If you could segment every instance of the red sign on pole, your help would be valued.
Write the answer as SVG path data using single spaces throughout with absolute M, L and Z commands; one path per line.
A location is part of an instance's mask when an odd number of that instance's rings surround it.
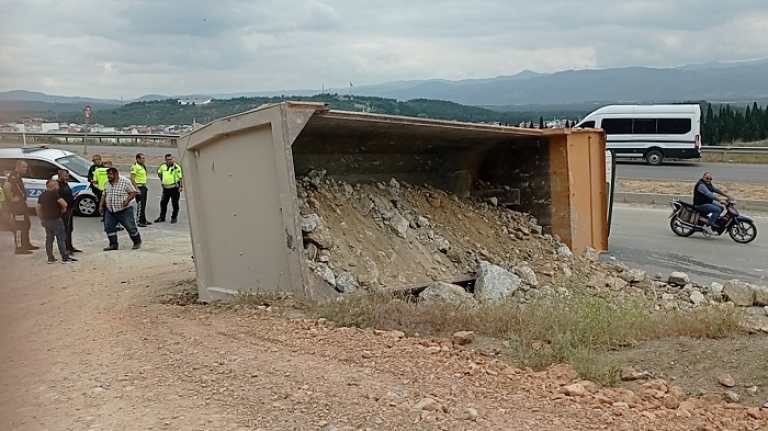
M 91 109 L 90 105 L 87 105 L 84 110 L 84 115 L 86 120 L 90 119 L 91 115 Z

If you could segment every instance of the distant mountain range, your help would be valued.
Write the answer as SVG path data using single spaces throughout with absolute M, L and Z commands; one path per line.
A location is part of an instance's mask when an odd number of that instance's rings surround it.
M 572 70 L 546 74 L 526 71 L 510 76 L 500 76 L 495 78 L 452 81 L 440 79 L 395 81 L 380 84 L 352 87 L 353 94 L 407 100 L 420 98 L 450 101 L 462 104 L 511 109 L 521 105 L 560 105 L 605 102 L 629 102 L 644 103 L 704 100 L 715 102 L 734 102 L 768 101 L 768 59 L 734 63 L 706 63 L 673 68 L 628 67 L 624 68 Z M 89 103 L 110 106 L 133 102 L 173 99 L 227 99 L 238 97 L 309 96 L 320 92 L 306 89 L 281 91 L 176 95 L 171 96 L 152 94 L 125 101 L 106 99 L 49 95 L 38 92 L 19 90 L 0 92 L 0 110 L 18 110 L 18 101 L 41 107 L 47 105 L 46 109 L 61 112 L 56 106 Z M 350 88 L 329 90 L 345 95 Z

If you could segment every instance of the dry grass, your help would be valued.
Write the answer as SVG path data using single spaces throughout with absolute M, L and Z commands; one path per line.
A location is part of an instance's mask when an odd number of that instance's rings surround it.
M 692 195 L 695 181 L 674 181 L 652 180 L 637 180 L 619 179 L 616 191 L 638 193 L 671 194 L 684 195 Z M 715 177 L 716 185 L 725 192 L 735 197 L 737 201 L 741 199 L 758 200 L 768 200 L 768 188 L 760 184 L 734 183 L 723 183 L 717 182 Z
M 703 153 L 701 156 L 701 162 L 718 163 L 731 163 L 754 164 L 768 164 L 768 155 L 757 155 L 731 154 Z
M 768 164 L 768 155 L 754 155 L 732 154 L 715 154 L 709 153 L 707 154 L 702 154 L 701 160 L 702 162 L 727 163 L 743 163 Z M 740 147 L 764 147 L 768 146 L 768 140 L 763 141 L 747 142 L 738 141 L 723 145 L 723 147 L 733 146 Z
M 585 378 L 605 384 L 616 384 L 619 366 L 610 361 L 605 352 L 631 346 L 642 341 L 681 337 L 721 339 L 742 333 L 743 316 L 740 311 L 730 308 L 710 307 L 684 312 L 680 311 L 668 312 L 654 311 L 654 301 L 642 296 L 622 294 L 596 296 L 585 292 L 564 296 L 555 295 L 539 298 L 524 306 L 514 302 L 490 305 L 464 306 L 424 304 L 407 299 L 381 295 L 372 296 L 362 295 L 312 305 L 305 311 L 314 317 L 323 317 L 342 326 L 402 331 L 409 334 L 444 336 L 460 330 L 473 330 L 479 335 L 509 342 L 509 359 L 520 365 L 540 370 L 554 363 L 569 363 Z

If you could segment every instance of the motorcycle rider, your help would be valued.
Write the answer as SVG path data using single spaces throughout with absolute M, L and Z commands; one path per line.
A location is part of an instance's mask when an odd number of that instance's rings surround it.
M 696 210 L 701 214 L 705 216 L 710 214 L 707 224 L 702 229 L 709 234 L 713 234 L 712 228 L 715 228 L 716 223 L 725 208 L 714 201 L 725 204 L 730 196 L 728 195 L 712 184 L 713 177 L 711 172 L 705 172 L 702 177 L 695 185 L 693 196 L 693 203 Z M 718 193 L 721 197 L 717 197 Z

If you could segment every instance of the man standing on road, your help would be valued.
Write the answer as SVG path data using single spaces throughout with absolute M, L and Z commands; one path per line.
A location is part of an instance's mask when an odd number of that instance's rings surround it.
M 91 188 L 95 195 L 97 203 L 101 200 L 101 189 L 98 188 L 98 179 L 95 175 L 96 169 L 103 167 L 101 156 L 96 154 L 92 156 L 93 165 L 89 169 L 87 176 L 88 181 L 91 183 Z
M 107 183 L 103 193 L 99 209 L 100 213 L 104 215 L 105 219 L 104 225 L 109 241 L 109 246 L 104 251 L 118 250 L 117 223 L 121 224 L 127 231 L 133 242 L 133 250 L 139 249 L 141 244 L 141 237 L 135 222 L 134 214 L 130 204 L 133 199 L 137 196 L 139 192 L 130 180 L 120 176 L 118 170 L 112 167 L 108 169 L 109 182 Z
M 131 168 L 131 179 L 135 187 L 139 190 L 140 194 L 136 199 L 137 203 L 137 211 L 138 227 L 145 227 L 153 223 L 147 221 L 146 216 L 146 207 L 148 195 L 147 180 L 146 158 L 144 154 L 138 153 L 136 156 L 136 161 Z
M 710 214 L 707 225 L 702 228 L 711 235 L 713 233 L 712 228 L 715 227 L 716 223 L 724 209 L 724 207 L 714 202 L 717 201 L 724 204 L 730 196 L 726 194 L 712 184 L 713 176 L 711 172 L 705 172 L 701 179 L 695 185 L 693 197 L 693 203 L 696 210 L 703 215 Z M 719 198 L 716 194 L 724 196 Z
M 30 244 L 30 235 L 31 223 L 29 218 L 27 200 L 27 194 L 22 175 L 26 174 L 28 166 L 26 161 L 20 159 L 16 161 L 15 167 L 14 171 L 10 172 L 7 180 L 4 185 L 4 190 L 6 198 L 6 206 L 11 218 L 11 222 L 14 233 L 15 250 L 15 254 L 31 254 L 33 250 L 37 250 L 40 248 Z
M 69 171 L 65 169 L 61 169 L 58 173 L 58 191 L 60 196 L 66 204 L 66 211 L 61 214 L 61 218 L 64 224 L 66 243 L 66 248 L 69 254 L 82 251 L 74 248 L 72 241 L 73 225 L 73 212 L 75 205 L 74 195 L 68 183 L 69 179 Z
M 175 163 L 171 154 L 165 154 L 165 164 L 161 165 L 158 170 L 158 175 L 163 188 L 160 206 L 160 215 L 155 221 L 156 223 L 165 222 L 169 199 L 171 201 L 173 210 L 171 217 L 171 223 L 177 223 L 177 219 L 179 211 L 179 203 L 180 195 L 183 190 L 182 174 L 181 167 Z
M 55 180 L 48 180 L 46 183 L 46 191 L 39 196 L 36 208 L 36 212 L 46 233 L 46 238 L 45 247 L 48 259 L 48 263 L 55 263 L 56 259 L 53 254 L 53 243 L 55 238 L 62 259 L 62 263 L 74 262 L 78 259 L 71 258 L 66 248 L 66 233 L 63 219 L 62 218 L 63 214 L 67 212 L 68 207 L 66 202 L 60 195 L 58 190 L 59 182 Z

